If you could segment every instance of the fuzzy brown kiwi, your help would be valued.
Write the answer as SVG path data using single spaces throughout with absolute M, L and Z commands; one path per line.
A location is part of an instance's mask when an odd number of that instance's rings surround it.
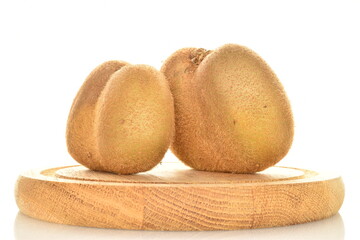
M 228 44 L 212 51 L 208 51 L 204 49 L 188 48 L 180 49 L 167 59 L 161 69 L 169 83 L 174 98 L 175 114 L 175 136 L 171 148 L 175 155 L 186 164 L 199 170 L 241 173 L 252 173 L 260 171 L 272 166 L 283 158 L 291 147 L 294 131 L 294 126 L 291 108 L 283 87 L 275 74 L 262 58 L 247 47 L 234 44 Z
M 172 96 L 167 82 L 162 74 L 154 68 L 144 65 L 132 65 L 116 61 L 111 61 L 101 65 L 90 74 L 74 101 L 69 117 L 67 129 L 67 140 L 68 150 L 75 160 L 87 167 L 94 170 L 105 171 L 123 174 L 131 174 L 149 170 L 160 162 L 169 146 L 174 133 L 174 113 Z

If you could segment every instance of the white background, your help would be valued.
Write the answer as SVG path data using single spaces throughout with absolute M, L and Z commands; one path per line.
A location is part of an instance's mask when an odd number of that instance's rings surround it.
M 96 1 L 2 1 L 0 5 L 0 156 L 1 163 L 0 184 L 0 239 L 122 239 L 237 239 L 242 237 L 257 239 L 356 239 L 360 201 L 358 185 L 359 181 L 360 92 L 360 1 L 354 1 L 211 1 Z M 295 140 L 289 153 L 278 165 L 291 166 L 316 170 L 332 170 L 342 175 L 346 189 L 345 201 L 339 215 L 324 221 L 289 227 L 247 231 L 187 233 L 164 233 L 133 231 L 93 229 L 65 226 L 41 222 L 19 214 L 13 196 L 14 185 L 18 174 L 27 169 L 77 164 L 67 153 L 65 142 L 65 131 L 67 116 L 74 96 L 89 72 L 100 63 L 113 59 L 124 60 L 131 63 L 144 63 L 160 68 L 162 62 L 175 50 L 185 47 L 199 47 L 214 49 L 226 43 L 236 43 L 250 47 L 263 57 L 274 70 L 284 85 L 292 104 L 296 125 Z M 167 154 L 166 160 L 174 161 L 173 155 Z

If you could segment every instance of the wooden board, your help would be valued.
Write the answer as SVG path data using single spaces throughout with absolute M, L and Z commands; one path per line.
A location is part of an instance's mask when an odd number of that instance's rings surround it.
M 26 215 L 46 221 L 64 224 L 93 227 L 150 230 L 223 230 L 271 227 L 289 225 L 313 221 L 332 216 L 338 211 L 342 204 L 344 197 L 344 187 L 341 177 L 334 175 L 299 169 L 282 167 L 273 167 L 256 174 L 238 174 L 205 172 L 193 170 L 179 163 L 168 163 L 160 165 L 149 172 L 135 175 L 120 175 L 91 171 L 81 166 L 62 167 L 43 170 L 30 171 L 20 175 L 16 185 L 16 199 L 19 209 Z

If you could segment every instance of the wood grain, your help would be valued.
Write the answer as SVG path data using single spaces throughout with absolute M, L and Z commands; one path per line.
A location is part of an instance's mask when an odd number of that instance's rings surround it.
M 257 174 L 238 174 L 205 172 L 193 170 L 177 163 L 168 163 L 160 165 L 149 172 L 135 175 L 120 175 L 91 171 L 79 166 L 62 167 L 43 170 L 30 171 L 20 175 L 16 185 L 16 199 L 19 209 L 26 215 L 46 221 L 64 224 L 93 227 L 150 230 L 225 230 L 249 228 L 259 228 L 289 225 L 313 221 L 332 216 L 340 209 L 344 198 L 344 187 L 341 177 L 334 175 L 299 169 L 280 167 L 273 167 Z

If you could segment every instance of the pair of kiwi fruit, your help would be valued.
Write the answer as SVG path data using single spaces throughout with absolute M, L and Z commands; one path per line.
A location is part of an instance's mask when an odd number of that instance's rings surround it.
M 103 63 L 91 72 L 80 89 L 71 108 L 67 125 L 67 148 L 72 157 L 83 165 L 93 170 L 111 172 L 121 174 L 132 174 L 149 170 L 161 161 L 169 146 L 174 154 L 183 162 L 194 169 L 207 171 L 241 173 L 254 173 L 265 169 L 275 164 L 287 154 L 293 140 L 294 126 L 291 108 L 283 87 L 274 73 L 262 58 L 247 47 L 234 44 L 227 44 L 217 49 L 211 51 L 199 48 L 183 48 L 172 54 L 164 63 L 160 71 L 146 65 L 133 65 L 120 61 L 111 61 Z

